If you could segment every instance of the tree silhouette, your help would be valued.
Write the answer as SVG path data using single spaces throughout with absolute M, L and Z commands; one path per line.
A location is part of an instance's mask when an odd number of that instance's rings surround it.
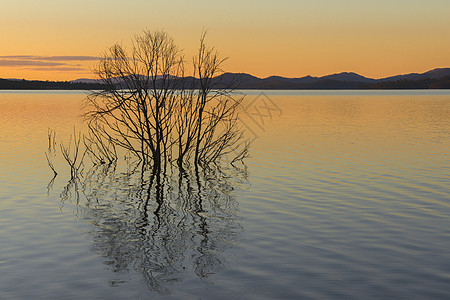
M 145 166 L 151 166 L 154 172 L 159 172 L 176 162 L 180 168 L 191 165 L 204 167 L 219 160 L 226 154 L 233 153 L 235 159 L 245 156 L 248 145 L 238 143 L 243 134 L 237 124 L 237 111 L 243 97 L 235 97 L 231 90 L 225 88 L 215 89 L 213 78 L 221 73 L 221 65 L 224 61 L 213 48 L 208 48 L 205 43 L 205 32 L 201 35 L 198 53 L 193 60 L 193 74 L 186 77 L 184 56 L 171 37 L 162 31 L 146 31 L 141 35 L 135 36 L 132 47 L 129 51 L 119 44 L 115 44 L 105 53 L 96 70 L 96 74 L 105 88 L 100 91 L 93 92 L 87 97 L 86 106 L 88 110 L 85 116 L 95 139 L 90 141 L 107 141 L 103 143 L 127 150 Z M 110 156 L 99 153 L 97 160 L 111 161 Z
M 118 44 L 113 45 L 103 56 L 95 71 L 104 89 L 90 92 L 85 103 L 88 133 L 82 137 L 74 131 L 68 144 L 61 143 L 61 152 L 71 171 L 71 179 L 60 194 L 62 203 L 75 203 L 85 218 L 93 227 L 94 250 L 107 260 L 114 272 L 120 273 L 132 269 L 141 274 L 151 290 L 165 295 L 171 292 L 169 284 L 183 278 L 188 270 L 203 280 L 222 268 L 224 263 L 223 253 L 240 238 L 242 230 L 236 215 L 237 203 L 230 192 L 234 187 L 233 179 L 243 173 L 235 165 L 222 163 L 225 156 L 231 162 L 246 157 L 248 145 L 241 142 L 242 132 L 238 125 L 238 110 L 243 98 L 234 96 L 233 90 L 216 86 L 214 79 L 222 72 L 220 68 L 223 61 L 215 50 L 205 45 L 205 33 L 201 34 L 199 51 L 192 61 L 192 75 L 185 75 L 186 60 L 170 36 L 161 31 L 152 32 L 146 31 L 141 35 L 136 36 L 130 50 Z M 84 170 L 86 157 L 90 157 L 95 164 L 91 169 Z M 54 133 L 49 131 L 49 151 L 55 147 Z M 49 165 L 54 170 L 50 155 L 46 155 Z M 118 164 L 120 157 L 126 158 Z

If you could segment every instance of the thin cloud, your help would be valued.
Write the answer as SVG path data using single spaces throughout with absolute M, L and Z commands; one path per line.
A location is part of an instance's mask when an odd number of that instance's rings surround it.
M 10 55 L 6 56 L 0 56 L 0 67 L 18 68 L 18 69 L 31 71 L 58 72 L 85 72 L 89 71 L 80 63 L 91 61 L 98 61 L 101 57 L 87 56 L 47 56 L 25 55 Z
M 31 60 L 26 60 L 6 59 L 0 59 L 0 66 L 5 67 L 17 67 L 38 66 L 46 67 L 57 66 L 62 66 L 67 65 L 69 64 L 58 62 L 39 61 Z
M 49 72 L 47 71 L 65 72 L 84 72 L 88 71 L 87 69 L 74 67 L 52 67 L 54 68 L 48 67 L 40 67 L 38 68 L 25 68 L 23 69 L 34 71 L 42 71 Z
M 23 55 L 11 55 L 9 56 L 0 56 L 0 59 L 13 60 L 21 60 L 26 61 L 24 60 L 37 61 L 96 61 L 102 58 L 94 56 L 45 56 Z
M 101 57 L 87 56 L 50 56 L 45 58 L 48 60 L 54 61 L 52 60 L 59 61 L 96 61 L 101 59 Z

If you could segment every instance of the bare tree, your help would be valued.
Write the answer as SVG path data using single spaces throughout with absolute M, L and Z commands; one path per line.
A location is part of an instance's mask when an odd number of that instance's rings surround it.
M 145 32 L 140 36 L 136 36 L 132 48 L 129 53 L 119 44 L 114 45 L 103 57 L 96 71 L 99 78 L 107 88 L 100 92 L 95 92 L 90 95 L 87 103 L 90 110 L 87 115 L 93 129 L 99 126 L 110 131 L 110 139 L 112 143 L 128 150 L 133 153 L 146 164 L 152 160 L 155 168 L 159 169 L 162 161 L 169 148 L 168 139 L 172 130 L 171 118 L 176 97 L 175 90 L 176 78 L 182 74 L 183 64 L 181 53 L 169 36 L 163 32 Z
M 86 115 L 90 130 L 101 129 L 101 133 L 91 135 L 91 140 L 98 135 L 108 139 L 106 144 L 128 150 L 146 166 L 152 166 L 154 171 L 159 171 L 175 161 L 181 167 L 193 163 L 196 167 L 214 162 L 223 156 L 237 150 L 242 133 L 237 126 L 237 111 L 242 99 L 234 97 L 230 90 L 215 88 L 214 79 L 222 72 L 220 66 L 224 61 L 213 48 L 208 48 L 205 43 L 205 32 L 201 35 L 198 53 L 193 60 L 193 76 L 185 75 L 185 61 L 182 53 L 170 36 L 161 31 L 151 32 L 146 31 L 141 35 L 135 36 L 132 46 L 129 51 L 119 44 L 112 46 L 104 55 L 96 70 L 97 75 L 106 88 L 102 91 L 91 93 L 87 99 L 86 105 L 89 109 Z
M 77 134 L 74 126 L 74 134 L 70 136 L 69 144 L 67 146 L 61 142 L 60 146 L 61 152 L 64 158 L 70 167 L 71 171 L 71 179 L 78 177 L 80 169 L 83 164 L 83 160 L 86 153 L 86 150 L 83 151 L 80 146 L 82 138 L 80 131 L 77 136 Z M 54 168 L 50 165 L 53 170 Z M 73 140 L 73 145 L 72 143 Z
M 118 157 L 117 152 L 115 145 L 111 142 L 111 138 L 107 131 L 101 126 L 97 124 L 88 124 L 88 133 L 84 135 L 83 141 L 87 152 L 91 157 L 95 165 L 102 164 L 111 164 L 117 161 Z M 92 126 L 96 125 L 96 127 Z

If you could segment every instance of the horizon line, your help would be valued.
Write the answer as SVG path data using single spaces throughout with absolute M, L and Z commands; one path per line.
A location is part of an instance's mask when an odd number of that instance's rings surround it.
M 450 67 L 438 67 L 430 69 L 426 71 L 421 73 L 417 72 L 397 74 L 377 78 L 367 77 L 356 72 L 352 71 L 345 71 L 333 73 L 328 74 L 320 76 L 313 76 L 309 74 L 299 77 L 290 77 L 279 75 L 272 75 L 264 77 L 259 77 L 254 75 L 250 73 L 242 72 L 235 72 L 227 71 L 229 72 L 224 72 L 218 76 L 225 74 L 243 74 L 252 76 L 259 79 L 267 79 L 273 77 L 278 77 L 288 79 L 298 79 L 310 77 L 313 78 L 319 78 L 336 75 L 345 74 L 353 74 L 369 79 L 377 80 L 384 79 L 397 76 L 401 76 L 417 74 L 420 75 L 432 71 L 439 70 L 450 69 Z M 37 79 L 15 78 L 0 78 L 6 80 L 16 80 L 37 81 L 43 81 L 64 82 L 68 82 L 85 79 L 88 80 L 97 80 L 96 78 L 84 77 L 80 77 L 75 79 L 65 80 L 59 80 Z M 189 75 L 184 77 L 190 77 Z

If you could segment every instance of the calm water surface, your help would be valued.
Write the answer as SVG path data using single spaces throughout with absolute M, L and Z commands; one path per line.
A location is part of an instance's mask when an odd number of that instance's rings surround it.
M 240 170 L 229 169 L 228 175 L 208 174 L 198 181 L 189 177 L 165 181 L 163 191 L 146 190 L 149 179 L 138 176 L 125 167 L 115 170 L 86 167 L 81 180 L 73 182 L 62 161 L 55 156 L 55 165 L 60 173 L 54 181 L 44 155 L 48 148 L 47 129 L 56 129 L 58 142 L 67 139 L 74 127 L 83 128 L 79 117 L 84 93 L 56 92 L 0 92 L 0 299 L 160 299 L 331 299 L 430 298 L 441 299 L 450 297 L 450 148 L 450 91 L 344 91 L 268 92 L 249 91 L 241 122 L 248 127 L 247 138 L 253 141 L 251 156 Z

